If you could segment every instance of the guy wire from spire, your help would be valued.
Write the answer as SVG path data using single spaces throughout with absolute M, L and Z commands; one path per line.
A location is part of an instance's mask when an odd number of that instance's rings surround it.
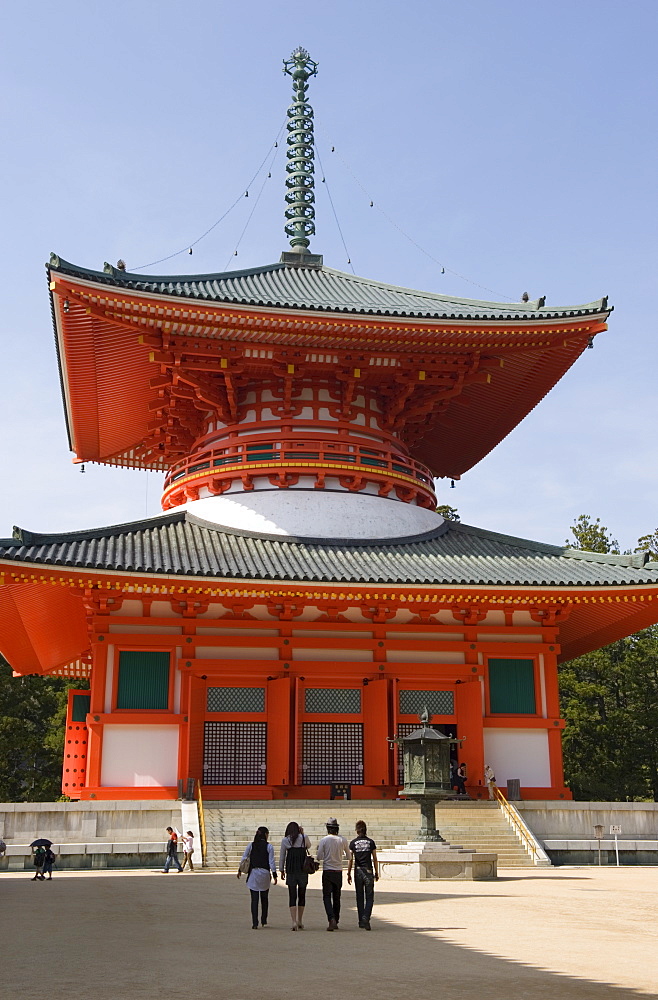
M 283 73 L 292 76 L 293 102 L 287 111 L 288 118 L 286 200 L 287 206 L 285 216 L 288 221 L 285 228 L 292 250 L 304 254 L 309 248 L 311 236 L 315 235 L 315 222 L 313 109 L 306 101 L 309 78 L 316 75 L 318 64 L 311 59 L 309 53 L 300 45 L 294 50 L 289 59 L 283 61 Z
M 241 189 L 240 193 L 224 213 L 207 229 L 198 237 L 194 241 L 186 243 L 183 248 L 155 261 L 136 267 L 132 266 L 127 270 L 134 272 L 162 263 L 183 254 L 189 253 L 189 249 L 195 246 L 213 231 L 233 210 L 242 200 L 257 178 L 265 165 L 273 150 L 276 150 L 284 129 L 285 122 L 281 126 L 273 144 L 269 146 L 266 154 L 258 168 L 247 185 Z
M 346 260 L 353 273 L 356 274 L 346 242 L 336 209 L 320 154 L 319 148 L 316 145 L 315 149 L 322 176 L 322 181 L 325 186 L 325 188 L 339 234 L 342 242 L 346 257 Z

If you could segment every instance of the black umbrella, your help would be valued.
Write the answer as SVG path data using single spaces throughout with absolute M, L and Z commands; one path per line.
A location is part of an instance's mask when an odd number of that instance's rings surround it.
M 45 838 L 41 838 L 34 841 L 30 844 L 30 848 L 39 847 L 51 847 L 53 842 Z

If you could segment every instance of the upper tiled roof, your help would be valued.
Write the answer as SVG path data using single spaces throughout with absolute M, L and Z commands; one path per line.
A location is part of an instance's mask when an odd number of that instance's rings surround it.
M 430 533 L 400 539 L 355 541 L 286 538 L 241 532 L 212 525 L 184 511 L 137 522 L 66 534 L 36 534 L 16 528 L 14 539 L 0 540 L 0 559 L 23 563 L 121 571 L 263 581 L 290 580 L 359 584 L 546 586 L 634 586 L 658 583 L 658 562 L 645 567 L 645 555 L 608 556 L 530 541 L 448 521 Z
M 254 306 L 438 319 L 533 320 L 590 316 L 609 312 L 606 298 L 582 305 L 562 307 L 546 307 L 541 300 L 511 304 L 473 300 L 408 289 L 352 275 L 322 266 L 300 266 L 282 262 L 245 270 L 203 275 L 144 276 L 119 270 L 107 264 L 102 272 L 82 268 L 67 262 L 53 254 L 49 266 L 52 271 L 130 291 L 151 293 L 175 297 Z

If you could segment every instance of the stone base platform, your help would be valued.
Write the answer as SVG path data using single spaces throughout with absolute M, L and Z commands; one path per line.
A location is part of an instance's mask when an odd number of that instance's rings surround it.
M 394 848 L 378 851 L 380 878 L 415 881 L 438 880 L 492 880 L 497 878 L 497 855 L 472 851 L 440 842 L 409 842 L 405 845 L 398 845 Z

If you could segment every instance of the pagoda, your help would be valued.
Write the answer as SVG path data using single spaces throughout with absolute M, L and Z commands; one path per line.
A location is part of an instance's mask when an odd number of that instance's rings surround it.
M 64 534 L 42 534 L 19 528 L 0 542 L 0 648 L 16 673 L 88 678 L 89 688 L 70 692 L 62 788 L 73 800 L 172 798 L 198 780 L 207 799 L 327 798 L 338 793 L 371 800 L 398 796 L 401 763 L 386 737 L 407 735 L 425 706 L 444 735 L 461 740 L 470 796 L 485 797 L 484 762 L 494 767 L 499 783 L 519 778 L 524 799 L 570 798 L 563 777 L 557 667 L 559 663 L 658 621 L 658 573 L 639 555 L 613 557 L 530 541 L 443 519 L 436 511 L 434 479 L 458 479 L 493 449 L 547 393 L 603 330 L 610 312 L 606 299 L 558 309 L 541 299 L 512 305 L 464 299 L 393 286 L 331 269 L 309 248 L 315 231 L 313 114 L 306 92 L 318 67 L 301 47 L 283 64 L 294 88 L 288 115 L 286 225 L 289 247 L 278 262 L 241 271 L 200 275 L 146 276 L 108 265 L 96 272 L 51 256 L 48 275 L 68 432 L 74 460 L 163 472 L 162 514 L 130 523 Z

